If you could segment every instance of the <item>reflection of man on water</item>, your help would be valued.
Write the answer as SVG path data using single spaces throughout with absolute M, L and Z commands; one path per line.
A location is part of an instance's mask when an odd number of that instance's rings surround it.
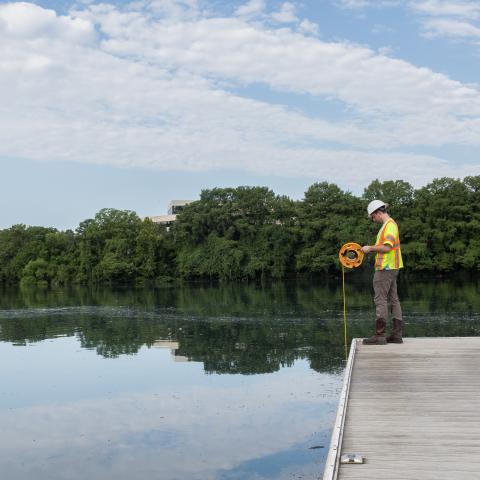
M 375 271 L 373 282 L 376 313 L 375 334 L 371 337 L 363 340 L 363 344 L 374 345 L 383 345 L 387 343 L 403 343 L 402 336 L 402 311 L 397 292 L 397 281 L 399 270 L 404 267 L 401 253 L 398 226 L 385 209 L 389 206 L 380 200 L 375 200 L 369 203 L 367 210 L 369 217 L 376 223 L 382 224 L 377 236 L 375 246 L 366 245 L 361 248 L 364 253 L 376 252 Z M 393 328 L 390 336 L 385 337 L 385 332 L 388 315 L 388 302 L 391 306 Z

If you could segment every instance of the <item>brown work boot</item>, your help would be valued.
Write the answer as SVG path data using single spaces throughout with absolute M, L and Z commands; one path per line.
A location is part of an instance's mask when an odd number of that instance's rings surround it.
M 363 344 L 368 345 L 385 345 L 387 342 L 385 336 L 386 322 L 382 319 L 376 319 L 376 330 L 375 335 L 372 336 L 363 340 Z
M 390 335 L 385 339 L 389 343 L 396 343 L 400 344 L 403 343 L 402 334 L 402 328 L 403 324 L 402 320 L 394 319 L 393 320 L 393 326 L 391 335 Z

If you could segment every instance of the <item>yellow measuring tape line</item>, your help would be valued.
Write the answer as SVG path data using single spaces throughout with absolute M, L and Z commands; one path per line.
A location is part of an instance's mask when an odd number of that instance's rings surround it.
M 346 308 L 346 304 L 345 283 L 345 276 L 344 267 L 342 264 L 342 283 L 343 299 L 344 321 L 344 337 L 345 355 L 345 359 L 348 360 L 348 354 L 347 335 L 347 327 Z
M 344 337 L 345 355 L 346 361 L 348 358 L 347 328 L 346 305 L 345 278 L 345 268 L 353 269 L 359 267 L 363 261 L 364 255 L 359 244 L 350 241 L 342 246 L 339 252 L 339 260 L 342 266 L 342 285 L 343 299 L 344 321 Z

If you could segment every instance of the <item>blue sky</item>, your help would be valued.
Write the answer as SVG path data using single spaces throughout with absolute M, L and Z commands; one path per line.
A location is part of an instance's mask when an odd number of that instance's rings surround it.
M 419 187 L 440 176 L 461 177 L 480 174 L 480 88 L 478 84 L 480 43 L 480 2 L 476 0 L 309 0 L 298 1 L 142 0 L 133 2 L 47 1 L 0 4 L 0 174 L 2 179 L 0 229 L 16 223 L 72 228 L 104 207 L 134 209 L 140 216 L 164 214 L 170 199 L 198 198 L 200 190 L 217 186 L 261 185 L 298 199 L 312 183 L 326 180 L 359 194 L 372 179 L 404 179 Z

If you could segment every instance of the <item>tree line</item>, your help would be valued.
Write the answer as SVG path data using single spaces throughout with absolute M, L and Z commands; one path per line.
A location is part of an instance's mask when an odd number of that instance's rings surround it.
M 302 200 L 298 201 L 276 194 L 266 187 L 217 188 L 202 191 L 199 200 L 187 205 L 170 228 L 139 217 L 136 213 L 128 210 L 102 209 L 91 219 L 84 220 L 75 230 L 60 231 L 54 228 L 18 225 L 0 231 L 0 283 L 57 285 L 76 284 L 160 283 L 180 279 L 238 280 L 277 279 L 302 276 L 333 274 L 339 270 L 338 249 L 346 242 L 373 243 L 378 227 L 366 216 L 366 206 L 373 198 L 380 198 L 390 204 L 389 211 L 399 225 L 405 266 L 406 270 L 442 273 L 460 270 L 476 271 L 480 270 L 480 176 L 470 176 L 463 179 L 439 178 L 418 189 L 404 181 L 372 181 L 359 197 L 328 182 L 316 183 L 309 187 Z M 371 268 L 371 262 L 364 262 L 363 268 Z

